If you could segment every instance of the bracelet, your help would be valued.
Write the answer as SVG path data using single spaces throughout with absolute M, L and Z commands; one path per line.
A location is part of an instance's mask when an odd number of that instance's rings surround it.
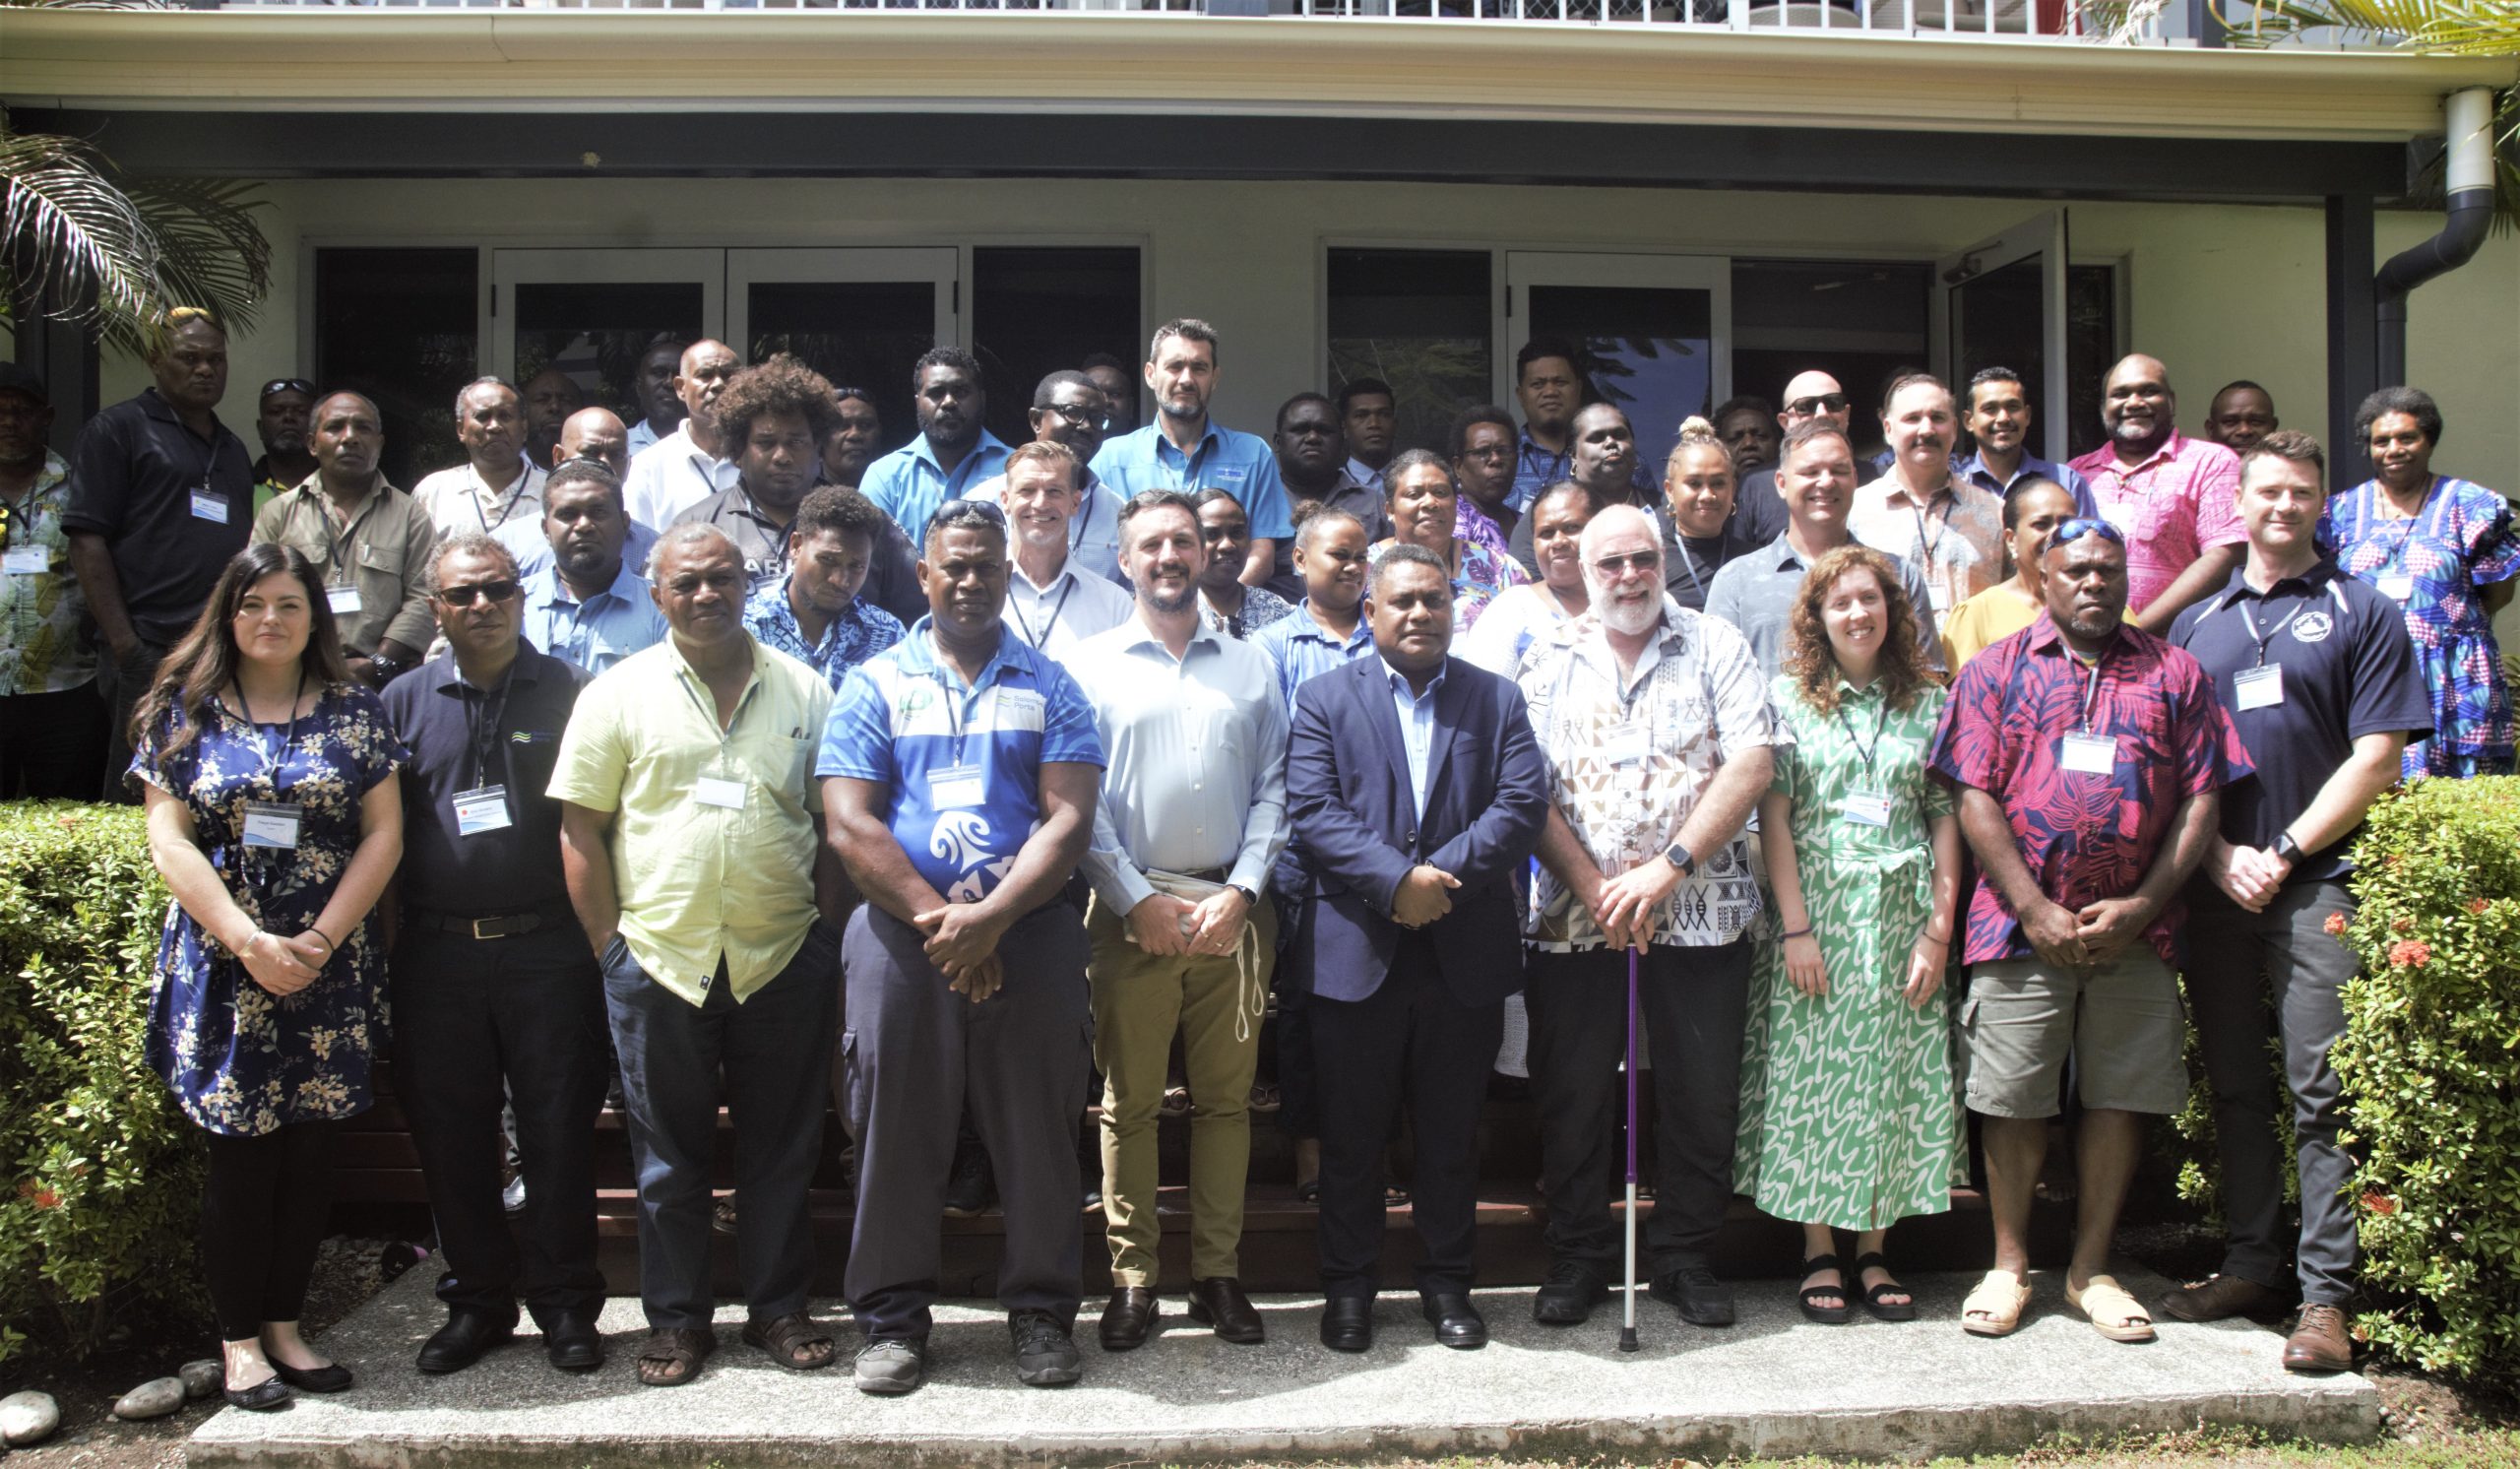
M 307 926 L 307 931 L 322 939 L 326 944 L 328 957 L 337 950 L 337 946 L 323 930 L 317 925 L 311 924 Z
M 1802 927 L 1783 932 L 1780 936 L 1781 939 L 1791 939 L 1810 935 L 1813 930 L 1811 926 L 1807 925 Z
M 263 929 L 257 927 L 252 929 L 244 940 L 231 946 L 231 951 L 241 959 L 248 954 L 254 941 L 263 935 Z
M 1947 947 L 1951 941 L 1949 935 L 1938 935 L 1927 930 L 1921 933 L 1922 937 Z

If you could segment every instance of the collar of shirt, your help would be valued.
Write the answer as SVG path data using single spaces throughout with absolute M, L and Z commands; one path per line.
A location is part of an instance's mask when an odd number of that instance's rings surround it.
M 1553 636 L 1569 645 L 1574 659 L 1591 665 L 1596 672 L 1625 697 L 1631 697 L 1666 657 L 1676 656 L 1686 648 L 1683 611 L 1668 592 L 1662 597 L 1663 612 L 1659 634 L 1647 644 L 1623 682 L 1620 676 L 1617 656 L 1608 643 L 1608 629 L 1596 609 L 1560 624 Z
M 1406 697 L 1413 706 L 1428 705 L 1437 690 L 1443 687 L 1449 665 L 1439 665 L 1422 692 L 1413 690 L 1406 674 L 1378 656 L 1377 660 L 1383 668 L 1395 694 Z
M 1045 599 L 1056 593 L 1062 584 L 1073 578 L 1082 579 L 1071 540 L 1070 553 L 1063 557 L 1059 571 L 1046 582 L 1035 582 L 1022 565 L 1020 559 L 1010 556 L 1010 592 L 1019 586 L 1030 592 L 1036 600 Z
M 1336 641 L 1312 615 L 1309 599 L 1305 598 L 1296 605 L 1295 615 L 1287 620 L 1291 630 L 1284 635 L 1291 641 L 1310 641 L 1352 652 L 1361 644 L 1371 645 L 1372 631 L 1369 619 L 1360 604 L 1356 627 L 1344 642 Z
M 2144 460 L 2130 465 L 2117 458 L 2113 444 L 2105 445 L 2094 454 L 2097 472 L 2125 481 L 2162 465 L 2179 461 L 2190 441 L 2174 427 L 2162 444 Z
M 1366 466 L 1358 459 L 1352 456 L 1347 462 L 1343 470 L 1343 475 L 1357 485 L 1375 493 L 1380 494 L 1383 479 L 1383 472 Z
M 193 432 L 157 387 L 153 386 L 143 390 L 136 400 L 145 415 L 177 427 L 188 433 Z M 214 412 L 211 415 L 212 429 L 209 438 L 215 448 L 223 445 L 224 440 L 234 437 Z M 237 444 L 241 453 L 243 447 L 240 439 Z
M 983 427 L 977 438 L 952 473 L 945 471 L 926 432 L 917 433 L 907 447 L 908 452 L 949 484 L 956 474 L 969 474 L 989 458 L 991 449 L 1003 453 L 1010 452 L 1008 446 Z
M 422 667 L 426 690 L 441 695 L 462 698 L 467 689 L 486 695 L 493 691 L 469 684 L 464 678 L 452 653 L 428 660 Z M 520 638 L 516 657 L 505 678 L 514 687 L 530 687 L 539 681 L 541 657 L 530 642 Z
M 1947 500 L 1957 504 L 1958 490 L 1948 476 L 1922 502 L 1894 471 L 1856 492 L 1859 500 L 1869 488 L 1880 487 L 1880 505 L 1890 508 L 1931 510 L 1937 504 Z
M 2007 495 L 2012 486 L 2027 478 L 2043 478 L 2061 483 L 2059 466 L 2031 454 L 2025 449 L 2016 470 L 2009 479 L 1999 479 L 1985 461 L 1983 451 L 1975 452 L 1957 464 L 1956 473 L 1962 479 L 2000 495 Z
M 2068 644 L 2050 614 L 2043 609 L 2027 631 L 2025 645 L 2026 651 L 2062 656 L 2081 663 L 2081 655 Z M 2108 644 L 2091 664 L 2102 664 L 2130 651 L 2134 639 L 2146 635 L 2122 620 Z
M 1012 667 L 1019 656 L 1017 649 L 1031 650 L 1019 638 L 1009 635 L 1000 624 L 998 645 L 976 679 L 967 686 L 961 682 L 960 676 L 935 649 L 932 614 L 919 617 L 911 627 L 907 637 L 893 652 L 908 672 L 933 675 L 955 691 L 975 694 L 990 686 L 1001 671 Z
M 1126 634 L 1118 639 L 1120 650 L 1135 655 L 1141 648 L 1152 647 L 1168 661 L 1186 667 L 1202 643 L 1213 649 L 1221 644 L 1223 637 L 1204 615 L 1199 620 L 1180 658 L 1175 661 L 1163 640 L 1141 615 L 1134 614 L 1121 626 Z M 1202 593 L 1200 605 L 1203 613 L 1210 610 Z
M 1546 450 L 1532 437 L 1527 425 L 1518 432 L 1517 451 L 1518 468 L 1523 463 L 1536 462 L 1553 467 L 1549 472 L 1553 479 L 1563 479 L 1567 468 L 1571 462 L 1572 445 L 1571 437 L 1567 449 L 1555 451 Z
M 547 563 L 530 576 L 525 585 L 529 606 L 538 608 L 590 606 L 607 599 L 631 604 L 644 593 L 645 582 L 624 557 L 608 589 L 579 603 L 560 580 L 555 561 Z
M 2262 590 L 2247 582 L 2245 561 L 2233 571 L 2224 591 L 2216 596 L 2208 605 L 2212 610 L 2225 609 L 2243 600 L 2264 601 L 2288 591 L 2314 597 L 2322 594 L 2343 574 L 2332 560 L 2322 557 L 2305 572 L 2280 578 Z
M 1157 463 L 1187 472 L 1202 460 L 1207 453 L 1222 443 L 1221 429 L 1212 416 L 1205 422 L 1201 438 L 1188 454 L 1183 454 L 1164 431 L 1161 418 L 1137 431 L 1150 435 L 1151 451 Z

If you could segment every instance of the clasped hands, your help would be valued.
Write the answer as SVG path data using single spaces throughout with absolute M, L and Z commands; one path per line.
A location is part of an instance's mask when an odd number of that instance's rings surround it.
M 1641 949 L 1651 944 L 1659 924 L 1663 904 L 1681 879 L 1683 873 L 1666 857 L 1657 855 L 1613 877 L 1602 878 L 1596 873 L 1578 895 L 1609 942 L 1616 947 Z
M 1008 925 L 976 903 L 951 903 L 913 916 L 912 922 L 926 937 L 923 954 L 947 978 L 949 990 L 966 994 L 975 1005 L 993 995 L 1003 985 L 1003 970 L 996 948 Z
M 333 945 L 320 933 L 310 928 L 290 938 L 258 928 L 234 951 L 255 983 L 274 995 L 290 995 L 313 984 L 332 955 Z
M 2037 956 L 2050 965 L 2089 970 L 2110 962 L 2130 942 L 2139 938 L 2157 912 L 2152 904 L 2135 896 L 2096 901 L 2075 912 L 2046 899 L 2023 911 L 2019 919 Z
M 1128 940 L 1150 955 L 1222 956 L 1232 952 L 1249 916 L 1249 907 L 1240 892 L 1228 886 L 1195 904 L 1160 890 L 1152 892 L 1125 915 L 1124 927 Z
M 2215 884 L 2238 906 L 2250 913 L 2262 912 L 2291 874 L 2293 862 L 2270 848 L 2257 848 L 2217 842 L 2206 858 L 2206 867 Z

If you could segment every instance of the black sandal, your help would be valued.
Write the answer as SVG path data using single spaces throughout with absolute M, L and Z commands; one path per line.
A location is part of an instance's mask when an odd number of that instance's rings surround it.
M 1846 1271 L 1840 1256 L 1831 1253 L 1803 1259 L 1805 1277 L 1820 1270 L 1837 1270 L 1842 1278 L 1838 1286 L 1810 1286 L 1802 1288 L 1799 1293 L 1801 1310 L 1806 1319 L 1821 1324 L 1845 1324 L 1852 1320 L 1853 1307 L 1847 1302 L 1853 1291 L 1845 1280 Z M 1835 1308 L 1819 1305 L 1820 1298 L 1836 1297 L 1839 1303 Z
M 1917 1310 L 1913 1294 L 1894 1278 L 1860 1292 L 1864 1310 L 1877 1319 L 1894 1322 L 1916 1320 Z M 1860 1255 L 1855 1265 L 1858 1282 L 1864 1270 L 1878 1267 L 1888 1272 L 1890 1268 L 1883 1253 L 1871 1250 Z M 1882 1297 L 1889 1294 L 1908 1295 L 1911 1299 L 1904 1303 L 1885 1302 Z

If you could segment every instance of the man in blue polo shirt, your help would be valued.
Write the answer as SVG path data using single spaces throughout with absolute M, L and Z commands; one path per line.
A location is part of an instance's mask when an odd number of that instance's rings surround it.
M 2101 517 L 2087 480 L 2069 466 L 2045 460 L 2029 452 L 2026 444 L 2035 416 L 2024 386 L 2014 369 L 1998 365 L 1978 370 L 1968 385 L 1965 422 L 1976 448 L 1972 454 L 1955 462 L 1957 476 L 2000 496 L 2008 496 L 2013 486 L 2026 479 L 2046 479 L 2065 488 L 2073 496 L 2076 517 L 2094 519 Z
M 2355 952 L 2331 936 L 2354 917 L 2350 850 L 2371 800 L 2397 781 L 2403 745 L 2432 731 L 2428 699 L 2399 607 L 2320 556 L 2314 538 L 2325 504 L 2323 451 L 2306 433 L 2272 431 L 2242 461 L 2237 506 L 2248 540 L 2244 563 L 2223 590 L 2179 614 L 2170 633 L 2207 671 L 2256 768 L 2256 781 L 2233 788 L 2198 877 L 2190 882 L 2186 993 L 2213 1089 L 2229 1241 L 2220 1273 L 2167 1294 L 2158 1304 L 2169 1316 L 2197 1321 L 2278 1310 L 2284 1303 L 2283 1177 L 2268 1051 L 2277 1034 L 2293 1103 L 2301 1215 L 2296 1262 L 2303 1309 L 2282 1360 L 2293 1372 L 2344 1372 L 2353 1362 L 2344 1309 L 2357 1285 L 2357 1228 L 2348 1186 L 2355 1165 L 2339 1142 L 2343 1099 L 2328 1052 L 2345 1027 L 2341 990 L 2356 975 Z
M 869 465 L 857 488 L 895 521 L 915 544 L 924 544 L 927 523 L 942 502 L 967 494 L 972 487 L 1002 474 L 1009 447 L 984 428 L 985 403 L 980 366 L 968 351 L 944 345 L 923 353 L 914 370 L 914 408 L 921 432 L 908 444 Z
M 1071 1333 L 1080 1299 L 1082 1237 L 1075 1126 L 1086 1101 L 1090 1023 L 1083 918 L 1065 890 L 1089 844 L 1104 756 L 1090 708 L 1069 674 L 1002 627 L 1009 558 L 1004 513 L 985 502 L 948 501 L 930 522 L 919 573 L 931 608 L 903 641 L 850 671 L 833 707 L 817 759 L 834 847 L 865 901 L 849 923 L 843 956 L 847 996 L 841 1078 L 859 1160 L 855 1215 L 844 1289 L 867 1340 L 855 1359 L 855 1385 L 870 1393 L 907 1393 L 922 1381 L 938 1276 L 943 1196 L 965 1109 L 996 1166 L 1006 1225 L 997 1295 L 1007 1309 L 1019 1380 L 1039 1386 L 1076 1381 L 1082 1367 Z
M 1144 375 L 1158 402 L 1158 418 L 1141 428 L 1103 443 L 1090 467 L 1125 504 L 1146 489 L 1171 489 L 1190 497 L 1207 488 L 1225 489 L 1244 508 L 1251 532 L 1239 580 L 1245 586 L 1260 586 L 1274 573 L 1275 545 L 1292 536 L 1292 522 L 1274 450 L 1267 439 L 1213 424 L 1207 410 L 1218 376 L 1219 339 L 1214 327 L 1196 318 L 1177 318 L 1157 329 Z

